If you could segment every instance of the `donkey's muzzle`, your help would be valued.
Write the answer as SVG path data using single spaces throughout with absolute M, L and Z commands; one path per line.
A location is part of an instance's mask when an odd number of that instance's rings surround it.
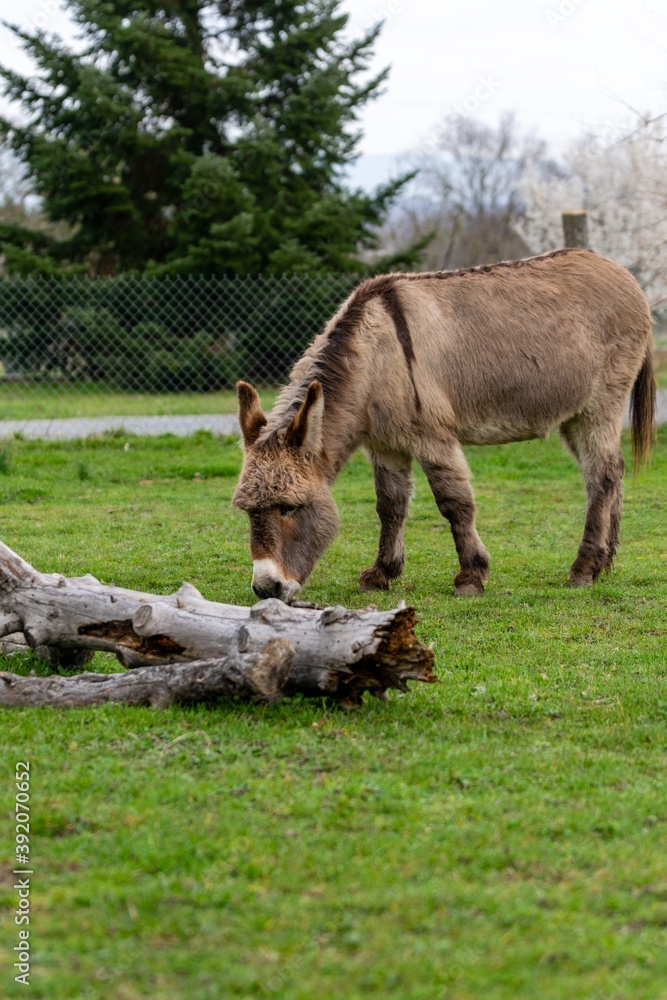
M 283 578 L 278 566 L 271 559 L 255 560 L 253 567 L 252 590 L 258 599 L 278 598 L 288 604 L 301 587 L 297 580 Z
M 282 584 L 279 580 L 260 587 L 252 583 L 252 590 L 258 599 L 281 598 Z

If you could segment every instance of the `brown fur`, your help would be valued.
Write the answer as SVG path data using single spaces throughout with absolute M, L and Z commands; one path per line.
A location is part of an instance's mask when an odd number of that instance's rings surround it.
M 634 455 L 637 464 L 650 454 L 655 417 L 651 316 L 643 294 L 628 270 L 589 251 L 566 249 L 528 259 L 457 271 L 387 275 L 362 282 L 299 361 L 266 423 L 253 390 L 243 382 L 239 387 L 239 415 L 246 448 L 244 466 L 234 500 L 251 514 L 253 557 L 263 575 L 258 592 L 289 596 L 302 584 L 336 529 L 330 485 L 353 449 L 366 445 L 373 461 L 381 531 L 377 562 L 360 576 L 362 589 L 385 588 L 400 574 L 404 562 L 403 527 L 409 500 L 411 459 L 416 458 L 424 469 L 441 513 L 449 520 L 460 563 L 455 585 L 458 594 L 482 593 L 490 562 L 475 528 L 475 505 L 461 444 L 500 443 L 547 436 L 556 426 L 583 471 L 588 499 L 584 537 L 569 576 L 574 585 L 588 585 L 611 563 L 617 546 L 621 512 L 623 463 L 619 443 L 623 413 L 630 391 Z M 296 509 L 281 515 L 278 508 L 285 504 Z

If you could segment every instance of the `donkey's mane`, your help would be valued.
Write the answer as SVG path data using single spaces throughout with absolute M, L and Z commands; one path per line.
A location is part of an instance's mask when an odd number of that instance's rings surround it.
M 368 302 L 392 288 L 397 275 L 390 274 L 366 279 L 351 294 L 344 309 L 328 322 L 324 332 L 325 339 L 323 343 L 311 345 L 294 368 L 290 383 L 282 389 L 271 415 L 270 422 L 260 440 L 269 446 L 274 443 L 279 435 L 303 403 L 310 383 L 316 379 L 322 386 L 328 412 L 342 405 L 346 390 L 352 378 L 351 362 L 356 355 L 355 336 Z
M 422 409 L 413 376 L 414 349 L 406 315 L 396 289 L 402 281 L 440 280 L 471 275 L 485 275 L 498 272 L 502 269 L 518 270 L 546 260 L 573 253 L 593 253 L 593 251 L 574 248 L 563 248 L 535 256 L 458 269 L 422 272 L 395 272 L 366 279 L 351 294 L 345 307 L 330 320 L 324 330 L 324 341 L 310 346 L 293 370 L 290 383 L 283 388 L 272 412 L 269 424 L 260 437 L 261 442 L 269 446 L 277 443 L 280 434 L 303 403 L 310 383 L 315 380 L 321 383 L 329 414 L 345 404 L 345 396 L 353 375 L 351 364 L 357 354 L 355 337 L 368 303 L 375 298 L 379 298 L 393 321 L 397 337 L 403 352 L 414 391 L 416 409 Z

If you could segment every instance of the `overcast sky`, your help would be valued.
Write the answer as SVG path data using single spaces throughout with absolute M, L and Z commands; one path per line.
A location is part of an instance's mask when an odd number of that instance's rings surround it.
M 366 184 L 382 181 L 392 170 L 399 154 L 406 154 L 423 144 L 446 115 L 458 109 L 492 123 L 506 110 L 514 110 L 522 127 L 535 129 L 558 150 L 584 130 L 612 133 L 629 123 L 628 105 L 639 112 L 655 114 L 667 109 L 667 4 L 657 0 L 464 0 L 343 0 L 342 7 L 351 14 L 350 30 L 354 35 L 381 18 L 386 22 L 375 50 L 375 69 L 392 66 L 385 94 L 365 109 L 361 122 L 364 133 L 355 179 Z M 56 0 L 0 0 L 0 16 L 28 27 L 36 23 L 70 37 L 67 19 Z M 0 26 L 0 63 L 26 70 L 29 64 L 17 49 L 9 32 Z
M 585 130 L 613 135 L 615 129 L 622 129 L 632 117 L 626 104 L 640 112 L 655 114 L 667 109 L 667 4 L 658 0 L 467 0 L 463 3 L 450 0 L 345 0 L 344 7 L 351 12 L 351 29 L 359 29 L 384 12 L 385 26 L 376 46 L 376 66 L 392 65 L 386 94 L 365 111 L 363 151 L 367 159 L 358 169 L 369 176 L 387 169 L 394 153 L 409 151 L 428 139 L 434 128 L 451 111 L 462 110 L 493 124 L 504 110 L 514 110 L 523 128 L 534 129 L 553 143 L 556 152 Z

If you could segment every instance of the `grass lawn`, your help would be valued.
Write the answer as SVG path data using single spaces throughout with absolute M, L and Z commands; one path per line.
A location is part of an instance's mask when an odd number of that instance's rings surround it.
M 317 701 L 160 711 L 113 706 L 71 711 L 4 711 L 0 718 L 3 759 L 2 952 L 0 995 L 13 999 L 27 992 L 13 981 L 14 912 L 14 771 L 16 760 L 31 763 L 31 997 L 58 1000 L 215 1000 L 231 998 L 433 1000 L 567 999 L 650 1000 L 667 997 L 666 755 L 667 733 L 667 433 L 663 428 L 651 470 L 627 484 L 621 547 L 615 571 L 589 591 L 569 590 L 564 583 L 583 528 L 583 484 L 557 440 L 469 450 L 479 507 L 479 530 L 492 556 L 492 579 L 484 598 L 454 599 L 455 549 L 420 473 L 407 533 L 408 561 L 404 578 L 376 603 L 390 608 L 402 597 L 419 608 L 421 638 L 434 644 L 440 682 L 348 712 Z M 167 592 L 189 579 L 210 599 L 250 603 L 246 518 L 229 507 L 241 456 L 237 444 L 199 434 L 187 439 L 141 439 L 119 434 L 82 443 L 13 442 L 0 456 L 1 538 L 41 570 L 77 575 L 87 572 L 134 588 Z M 316 601 L 364 606 L 355 577 L 374 557 L 377 534 L 371 471 L 363 456 L 355 455 L 335 485 L 343 522 L 341 534 L 317 567 L 305 594 Z M 35 664 L 13 658 L 3 668 L 26 671 Z M 110 658 L 98 655 L 93 667 L 110 669 Z
M 236 394 L 232 391 L 204 393 L 191 392 L 175 393 L 145 393 L 119 392 L 93 386 L 71 387 L 63 389 L 37 384 L 0 383 L 0 420 L 16 420 L 111 416 L 217 414 L 235 413 L 237 408 Z M 259 393 L 265 409 L 270 409 L 275 398 L 275 391 L 265 390 Z

